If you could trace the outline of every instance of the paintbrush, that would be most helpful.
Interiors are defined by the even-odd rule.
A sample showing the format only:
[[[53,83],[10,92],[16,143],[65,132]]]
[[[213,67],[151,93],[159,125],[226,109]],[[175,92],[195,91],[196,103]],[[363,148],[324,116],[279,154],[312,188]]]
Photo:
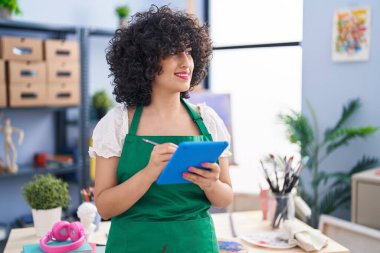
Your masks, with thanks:
[[[278,193],[277,189],[274,187],[270,179],[266,169],[265,168],[262,161],[260,160],[261,165],[265,174],[266,180],[268,182],[269,186],[272,191],[272,192],[277,193]]]
[[[289,176],[290,168],[292,164],[292,162],[294,158],[292,155],[287,161],[285,160],[284,177],[284,181],[282,189],[282,192],[286,192],[285,191],[289,183],[289,178],[290,180]]]
[[[276,163],[274,155],[270,154],[269,155],[273,162],[273,167],[275,175],[276,180],[276,184],[277,192],[279,192],[279,182],[277,172],[277,161]]]

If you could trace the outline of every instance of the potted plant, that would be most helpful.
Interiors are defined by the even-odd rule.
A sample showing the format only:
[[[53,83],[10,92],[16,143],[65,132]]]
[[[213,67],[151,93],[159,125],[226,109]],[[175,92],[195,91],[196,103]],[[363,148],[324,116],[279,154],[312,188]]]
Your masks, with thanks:
[[[119,19],[119,26],[120,28],[128,26],[127,25],[127,19],[130,13],[130,10],[128,6],[127,5],[124,5],[116,7],[115,11]]]
[[[22,189],[22,193],[25,199],[31,207],[36,234],[41,237],[45,235],[53,226],[57,221],[61,220],[62,208],[68,207],[70,196],[68,190],[68,184],[65,182],[49,174],[45,175],[38,175],[34,176],[33,180],[27,183]]]
[[[112,103],[112,101],[107,94],[105,90],[99,90],[101,91],[97,91],[92,97],[92,106],[95,111],[97,120],[98,119],[101,119],[107,112],[110,107],[111,109]]]
[[[331,213],[341,206],[346,207],[351,198],[351,176],[356,173],[369,169],[378,165],[379,159],[375,157],[369,157],[364,155],[351,169],[346,172],[331,172],[320,169],[321,163],[335,151],[339,148],[347,145],[353,140],[370,136],[377,132],[379,128],[372,126],[362,126],[358,127],[348,126],[349,120],[359,109],[361,105],[360,99],[352,99],[347,105],[343,107],[342,114],[334,126],[326,129],[323,138],[320,138],[316,116],[313,109],[310,108],[312,115],[313,124],[311,124],[306,116],[301,113],[292,111],[290,114],[281,114],[280,118],[285,125],[288,131],[288,137],[290,142],[299,145],[302,158],[308,155],[309,159],[305,167],[311,172],[311,192],[306,191],[300,181],[300,191],[301,195],[310,206],[312,210],[312,216],[309,222],[313,227],[317,227],[320,215]],[[323,189],[327,184],[328,186]]]
[[[0,18],[7,19],[9,19],[12,13],[15,13],[16,15],[21,14],[21,10],[19,8],[17,0],[0,0]]]

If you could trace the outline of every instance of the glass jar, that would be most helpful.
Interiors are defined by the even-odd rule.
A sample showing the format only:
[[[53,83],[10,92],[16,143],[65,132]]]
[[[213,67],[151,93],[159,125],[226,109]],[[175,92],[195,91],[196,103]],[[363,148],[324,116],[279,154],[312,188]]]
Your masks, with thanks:
[[[271,193],[269,197],[269,201],[268,214],[271,225],[273,229],[278,228],[279,228],[282,221],[287,220],[293,220],[295,217],[295,208],[294,199],[292,193]]]

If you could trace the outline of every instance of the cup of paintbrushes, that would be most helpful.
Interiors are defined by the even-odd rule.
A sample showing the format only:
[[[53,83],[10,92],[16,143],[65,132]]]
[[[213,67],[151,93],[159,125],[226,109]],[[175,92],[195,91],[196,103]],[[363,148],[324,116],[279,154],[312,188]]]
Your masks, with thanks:
[[[292,193],[284,193],[286,192],[280,193],[275,193],[271,192],[269,197],[268,216],[271,226],[274,229],[279,228],[283,221],[288,220],[293,220],[295,217],[295,208],[294,201]]]

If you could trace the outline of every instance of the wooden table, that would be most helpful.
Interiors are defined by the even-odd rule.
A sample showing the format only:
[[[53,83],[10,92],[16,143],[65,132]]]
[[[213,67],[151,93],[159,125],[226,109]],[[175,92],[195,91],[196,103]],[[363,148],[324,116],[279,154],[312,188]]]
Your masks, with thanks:
[[[249,211],[247,212],[235,212],[232,216],[235,229],[237,236],[249,234],[250,232],[265,231],[271,231],[271,229],[268,221],[263,221],[261,218],[261,211]],[[31,243],[36,243],[40,240],[35,234],[34,228],[24,228],[20,229],[12,229],[4,253],[20,253],[24,244]],[[232,235],[231,230],[228,213],[212,214],[216,230],[217,236],[219,238],[231,239]],[[106,234],[109,230],[110,222],[102,222],[99,231],[95,233],[88,238],[88,241],[100,244],[106,244]],[[294,248],[286,250],[277,250],[258,247],[243,242],[249,249],[249,253],[258,253],[262,252],[266,253],[271,252],[291,253],[304,252],[301,248]],[[328,246],[321,250],[320,253],[348,253],[351,251],[329,238]],[[300,221],[296,221],[303,225],[308,226]]]

